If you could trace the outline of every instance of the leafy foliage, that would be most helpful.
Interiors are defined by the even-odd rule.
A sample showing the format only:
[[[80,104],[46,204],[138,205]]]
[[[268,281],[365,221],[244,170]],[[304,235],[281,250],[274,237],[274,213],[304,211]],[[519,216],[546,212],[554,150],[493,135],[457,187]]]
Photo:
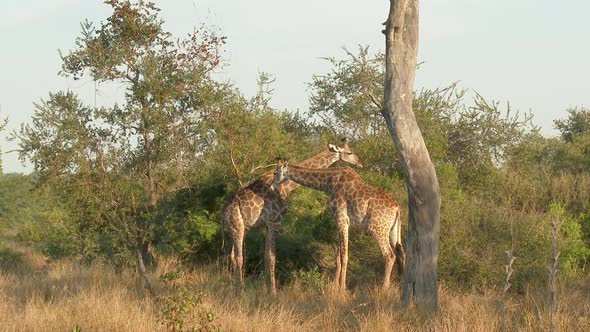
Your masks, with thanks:
[[[309,289],[313,290],[319,294],[324,294],[327,286],[326,276],[319,271],[317,267],[315,267],[309,270],[299,270],[294,273],[294,279],[301,284],[304,289]]]
[[[168,284],[172,289],[172,294],[166,296],[161,299],[161,320],[168,330],[174,332],[193,331],[191,332],[221,331],[220,327],[215,321],[215,317],[212,311],[203,306],[206,295],[205,293],[194,294],[185,286],[178,282],[182,274],[178,271],[173,271],[165,274],[160,277],[161,281]]]
[[[576,137],[590,134],[590,110],[583,107],[575,107],[567,110],[568,114],[569,114],[567,119],[558,120],[554,120],[555,125],[556,129],[560,131],[562,139],[567,143],[572,143]]]
[[[19,252],[14,251],[9,247],[2,245],[0,248],[0,271],[10,271],[16,269],[18,266],[23,264],[23,257],[22,259],[23,254]]]
[[[7,231],[18,227],[19,225],[31,223],[35,218],[41,207],[38,205],[33,193],[34,185],[31,176],[26,176],[18,174],[8,174],[0,176],[0,231]]]
[[[347,59],[342,60],[331,57],[325,59],[334,67],[330,73],[323,75],[314,75],[309,85],[312,91],[310,98],[310,115],[318,115],[325,126],[356,139],[364,138],[384,129],[384,124],[380,114],[379,100],[383,90],[382,83],[384,79],[384,54],[378,54],[371,58],[368,48],[359,46],[359,51],[357,55],[345,49]]]
[[[590,249],[585,245],[583,237],[582,224],[583,219],[579,219],[568,215],[564,207],[558,204],[552,204],[549,209],[548,214],[550,221],[558,220],[560,224],[558,243],[560,252],[559,265],[560,271],[565,274],[571,276],[581,275],[584,271],[586,263],[590,257]]]
[[[520,143],[528,132],[536,129],[530,125],[530,115],[521,116],[512,114],[509,103],[505,111],[502,111],[498,102],[488,101],[476,92],[471,106],[465,104],[464,99],[466,92],[455,83],[445,88],[431,90],[423,89],[415,94],[413,103],[416,117],[432,159],[437,164],[443,162],[458,166],[461,180],[466,184],[477,185],[483,183],[497,165],[505,161],[507,152],[515,145]],[[371,168],[383,174],[401,174],[401,169],[393,143],[388,140],[389,134],[380,113],[380,93],[383,89],[384,58],[382,54],[370,55],[367,47],[359,47],[358,55],[346,50],[346,59],[326,58],[334,66],[332,71],[324,75],[315,75],[311,81],[310,113],[318,116],[322,125],[336,131],[340,135],[351,135],[359,140],[357,151],[368,158],[364,161]]]
[[[201,121],[214,110],[213,103],[218,97],[218,84],[211,81],[209,73],[220,64],[220,48],[226,40],[203,29],[196,30],[186,38],[174,42],[170,33],[163,30],[157,7],[151,2],[107,1],[114,13],[97,30],[89,21],[83,24],[82,37],[77,40],[78,48],[63,56],[62,74],[77,79],[88,73],[97,81],[117,82],[126,87],[125,105],[99,109],[85,107],[72,92],[50,94],[49,100],[37,105],[32,124],[23,126],[20,133],[21,158],[30,160],[43,181],[60,188],[75,211],[78,222],[88,224],[87,229],[98,231],[106,229],[117,232],[109,237],[117,252],[138,248],[144,256],[150,256],[149,247],[153,237],[154,210],[161,197],[187,186],[186,176],[191,170],[192,157],[199,152],[197,144],[203,131]]]
[[[231,170],[231,177],[236,181],[229,186],[234,189],[244,186],[260,174],[258,167],[266,165],[280,157],[287,157],[291,153],[300,150],[292,135],[283,128],[282,121],[283,115],[277,112],[269,105],[272,95],[272,84],[274,80],[267,74],[261,73],[258,81],[259,91],[253,98],[247,100],[235,91],[229,89],[220,104],[219,111],[215,117],[209,121],[209,132],[203,136],[203,161],[207,163],[207,167],[217,167],[224,170]]]

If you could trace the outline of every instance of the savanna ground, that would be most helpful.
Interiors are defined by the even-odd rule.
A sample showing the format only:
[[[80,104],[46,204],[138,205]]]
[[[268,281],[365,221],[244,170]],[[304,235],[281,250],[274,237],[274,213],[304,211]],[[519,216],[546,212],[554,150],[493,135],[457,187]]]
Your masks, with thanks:
[[[66,331],[76,328],[83,331],[161,331],[172,330],[172,319],[184,329],[236,331],[384,331],[394,329],[404,331],[489,331],[502,330],[537,331],[549,329],[549,295],[546,289],[528,289],[523,293],[503,296],[501,291],[471,292],[455,292],[442,285],[440,291],[440,312],[433,321],[413,308],[401,308],[399,288],[383,292],[374,284],[361,284],[342,296],[331,291],[328,283],[314,284],[304,277],[280,288],[278,295],[274,297],[267,294],[261,279],[249,278],[243,292],[235,291],[229,274],[213,264],[190,270],[182,267],[175,259],[160,259],[159,266],[150,276],[164,300],[157,301],[147,293],[139,277],[131,270],[115,271],[112,267],[100,262],[84,264],[76,260],[51,261],[30,249],[12,245],[4,247],[2,254],[3,269],[0,276],[0,327],[6,331]],[[560,283],[558,290],[558,308],[555,323],[559,331],[590,331],[590,280],[586,278],[573,283]],[[171,309],[171,303],[165,299],[175,299],[175,304],[184,303],[189,310],[173,317],[165,315],[165,308]],[[174,275],[174,285],[163,280],[162,275]],[[186,301],[190,296],[194,296],[193,301]]]

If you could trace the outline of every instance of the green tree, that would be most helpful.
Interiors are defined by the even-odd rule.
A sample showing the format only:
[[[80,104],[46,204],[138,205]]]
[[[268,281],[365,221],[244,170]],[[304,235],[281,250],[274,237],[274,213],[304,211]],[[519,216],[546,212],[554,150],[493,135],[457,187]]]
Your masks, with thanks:
[[[217,113],[208,123],[209,127],[208,134],[203,136],[203,156],[202,161],[208,164],[205,168],[218,173],[222,170],[231,170],[229,188],[231,190],[241,187],[257,177],[263,171],[268,171],[263,167],[279,158],[300,155],[306,148],[305,139],[301,143],[294,139],[293,135],[287,131],[284,125],[286,116],[278,112],[270,106],[272,95],[272,84],[274,80],[271,75],[262,72],[258,80],[258,93],[248,100],[236,91],[231,89],[224,97]]]
[[[434,89],[423,89],[413,94],[413,111],[431,157],[436,166],[447,162],[458,168],[463,184],[467,185],[485,183],[485,177],[506,160],[506,152],[512,147],[522,141],[527,133],[535,129],[530,123],[530,114],[522,116],[511,111],[510,104],[503,110],[499,102],[485,100],[481,95],[475,93],[471,106],[466,103],[465,98],[467,91],[459,88],[454,82],[447,87]],[[316,116],[321,125],[334,131],[339,135],[348,135],[357,139],[356,150],[362,156],[369,170],[385,175],[401,174],[401,165],[380,112],[384,78],[384,56],[381,52],[371,56],[368,47],[359,47],[357,54],[347,50],[344,58],[326,57],[332,66],[331,72],[320,75],[314,75],[309,86],[311,90],[310,103],[310,115]]]
[[[583,107],[576,107],[566,110],[569,114],[567,119],[559,120],[554,121],[556,129],[560,130],[561,138],[566,143],[561,146],[556,155],[555,162],[555,169],[559,171],[567,171],[577,173],[590,171],[590,110]]]
[[[109,247],[118,247],[118,250],[128,250],[137,246],[137,237],[142,235],[130,212],[134,202],[131,198],[145,195],[140,189],[141,178],[126,170],[125,146],[115,139],[111,128],[105,125],[97,127],[96,123],[102,119],[99,115],[106,114],[105,110],[95,109],[84,106],[72,92],[50,93],[48,100],[37,104],[32,117],[32,123],[23,125],[18,135],[20,139],[20,158],[32,162],[39,186],[45,187],[59,195],[61,201],[70,207],[72,218],[77,221],[79,230],[85,232],[87,236],[106,227],[113,227],[121,237],[122,246],[109,243]]]
[[[507,150],[506,161],[506,165],[513,169],[525,169],[530,172],[540,169],[550,169],[562,144],[558,138],[546,138],[537,130],[533,130],[523,136],[521,141],[519,143],[512,146]]]
[[[124,86],[126,90],[124,104],[101,109],[93,109],[83,106],[71,92],[50,94],[49,100],[37,105],[32,124],[23,126],[20,133],[21,158],[30,160],[41,177],[63,187],[69,198],[75,201],[80,214],[80,220],[95,221],[95,225],[109,224],[119,231],[122,241],[128,249],[138,249],[139,264],[143,265],[143,256],[152,262],[150,248],[156,206],[162,197],[187,186],[186,175],[191,169],[191,162],[199,152],[199,137],[204,134],[203,120],[216,111],[216,102],[224,90],[210,78],[210,73],[220,65],[220,50],[226,39],[203,28],[197,29],[184,38],[176,39],[163,28],[163,22],[158,16],[159,9],[152,3],[111,0],[106,2],[112,9],[112,14],[97,28],[87,21],[82,24],[82,36],[77,39],[77,48],[63,55],[62,75],[76,79],[88,75],[98,82],[111,82]]]
[[[521,116],[517,113],[512,113],[508,103],[505,111],[501,110],[499,102],[487,101],[480,95],[476,93],[473,106],[460,105],[452,120],[451,125],[447,130],[447,135],[449,147],[446,160],[458,166],[463,182],[471,187],[488,184],[487,178],[499,166],[505,163],[507,159],[507,152],[522,141],[527,133],[536,129],[530,123],[531,115],[527,114]]]
[[[0,236],[11,241],[17,241],[23,243],[27,246],[32,246],[50,257],[59,257],[78,254],[84,251],[88,242],[78,235],[68,211],[57,199],[58,197],[47,188],[38,187],[37,177],[33,175],[26,175],[10,173],[0,176]]]
[[[310,114],[319,118],[325,126],[342,134],[349,136],[353,139],[363,139],[376,134],[385,130],[385,125],[379,113],[380,107],[380,99],[383,93],[384,57],[382,53],[370,56],[368,46],[359,46],[358,55],[344,48],[346,59],[338,59],[334,57],[324,58],[332,64],[332,69],[329,73],[322,75],[314,75],[309,85],[311,89],[310,102]]]
[[[5,174],[0,177],[0,232],[12,231],[17,232],[20,225],[30,223],[34,218],[35,213],[38,209],[37,201],[33,197],[32,193],[34,185],[30,177],[18,174]]]
[[[508,160],[512,168],[521,167],[525,167],[529,168],[534,167],[538,169],[540,165],[544,170],[557,174],[565,172],[575,174],[579,174],[590,171],[590,112],[583,107],[568,109],[569,116],[565,119],[554,121],[556,129],[560,131],[560,138],[545,138],[537,131],[533,131],[523,136],[519,143],[512,146]]]
[[[575,107],[567,110],[568,114],[568,119],[554,120],[555,127],[560,131],[561,136],[564,141],[568,143],[572,143],[577,136],[586,135],[590,135],[590,110],[583,107]]]

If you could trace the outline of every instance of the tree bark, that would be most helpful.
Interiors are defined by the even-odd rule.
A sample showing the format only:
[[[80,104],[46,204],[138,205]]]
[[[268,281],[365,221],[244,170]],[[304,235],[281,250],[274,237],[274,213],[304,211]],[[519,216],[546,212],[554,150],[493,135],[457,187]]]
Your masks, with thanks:
[[[406,264],[402,293],[402,304],[407,305],[414,300],[420,308],[436,311],[438,304],[438,285],[437,266],[440,226],[440,193],[436,173],[415,118],[412,107],[413,89],[417,59],[419,23],[419,9],[418,0],[390,0],[390,8],[384,31],[386,42],[386,68],[384,97],[381,110],[401,160],[408,192],[409,210],[409,223],[407,239]]]
[[[144,264],[143,258],[140,249],[136,250],[137,262],[137,267],[139,271],[140,275],[144,281],[145,285],[145,288],[149,291],[150,295],[157,299],[159,298],[157,294],[148,277],[146,268]]]

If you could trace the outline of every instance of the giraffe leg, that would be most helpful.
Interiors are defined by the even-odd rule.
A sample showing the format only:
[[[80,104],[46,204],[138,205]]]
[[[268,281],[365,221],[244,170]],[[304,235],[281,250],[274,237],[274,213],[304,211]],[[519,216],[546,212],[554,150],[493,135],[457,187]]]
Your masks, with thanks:
[[[336,252],[336,271],[334,279],[334,283],[337,289],[338,287],[339,289],[340,282],[341,268],[340,241],[339,239],[339,244],[337,249]]]
[[[267,227],[266,243],[265,252],[265,263],[267,270],[267,272],[270,282],[271,293],[275,296],[277,291],[276,286],[275,274],[276,256],[276,235],[277,233],[273,225]]]
[[[339,282],[339,286],[341,291],[346,290],[346,280],[348,257],[348,223],[341,223],[340,230],[340,251],[339,255],[340,255],[341,268]]]
[[[231,253],[233,269],[236,280],[239,280],[240,287],[243,287],[244,283],[243,259],[243,244],[244,234],[243,230],[240,232],[236,232],[234,235],[232,253]]]
[[[388,289],[390,285],[392,269],[395,261],[395,254],[389,242],[389,239],[384,239],[381,241],[379,241],[379,245],[384,261],[384,270],[383,289]]]
[[[230,272],[233,273],[235,273],[237,265],[236,262],[235,255],[235,251],[233,243],[232,244],[230,255],[231,263],[231,268]]]

